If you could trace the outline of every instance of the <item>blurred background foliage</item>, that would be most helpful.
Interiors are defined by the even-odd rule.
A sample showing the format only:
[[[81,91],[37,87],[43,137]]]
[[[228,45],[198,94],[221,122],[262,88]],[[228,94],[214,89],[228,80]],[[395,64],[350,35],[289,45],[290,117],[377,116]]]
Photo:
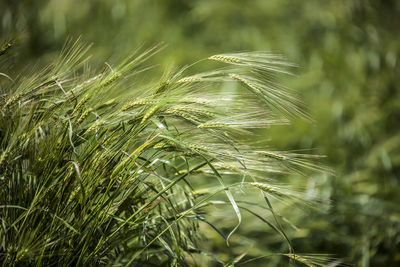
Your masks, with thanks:
[[[290,233],[295,249],[301,252],[330,253],[358,266],[400,266],[400,89],[398,57],[400,53],[400,2],[396,0],[310,1],[266,0],[115,0],[55,0],[47,1],[1,0],[0,5],[0,39],[16,40],[19,54],[12,59],[23,65],[40,60],[41,65],[61,48],[67,37],[82,36],[84,40],[93,43],[94,60],[101,64],[123,56],[140,45],[149,46],[163,41],[169,46],[153,60],[163,67],[169,65],[188,64],[216,53],[255,50],[282,53],[291,61],[300,65],[295,71],[297,77],[286,79],[285,84],[299,93],[306,104],[313,119],[313,123],[297,120],[291,126],[275,127],[266,133],[276,148],[286,150],[303,149],[328,156],[324,162],[335,171],[335,176],[320,175],[308,180],[300,179],[295,181],[311,190],[317,190],[322,197],[331,200],[332,206],[320,212],[305,212],[288,207],[281,212],[289,215],[297,229]],[[204,231],[211,241],[207,241],[221,258],[235,255],[251,247],[254,257],[258,250],[270,250],[282,243],[269,237],[268,230],[251,220],[242,225],[231,248],[223,248],[226,242],[212,231]],[[217,220],[223,209],[216,207],[211,209]],[[262,261],[255,261],[248,264],[258,265]],[[230,228],[228,217],[225,224]]]

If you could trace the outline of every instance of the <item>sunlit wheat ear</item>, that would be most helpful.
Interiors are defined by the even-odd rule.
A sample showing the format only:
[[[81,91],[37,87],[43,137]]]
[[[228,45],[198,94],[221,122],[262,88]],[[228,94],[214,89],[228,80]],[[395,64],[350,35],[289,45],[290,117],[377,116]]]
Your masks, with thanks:
[[[95,107],[95,110],[99,110],[110,107],[111,106],[115,106],[113,105],[119,104],[115,98],[114,98],[112,99],[111,99],[105,102],[101,103]]]
[[[187,105],[185,106],[176,106],[172,108],[167,109],[165,112],[168,113],[181,112],[185,112],[191,114],[195,114],[200,116],[209,117],[213,117],[214,115],[215,114],[205,109],[201,109],[203,108]]]
[[[101,87],[105,87],[111,84],[123,75],[119,72],[114,72],[116,73],[112,73],[112,75],[100,84]]]
[[[106,121],[104,120],[99,120],[97,121],[90,126],[85,132],[85,134],[91,133],[92,132],[100,128],[106,124]]]
[[[255,155],[261,160],[276,162],[281,168],[301,174],[304,174],[304,170],[308,170],[316,172],[333,174],[332,170],[331,170],[318,161],[323,156],[318,155],[314,155],[293,153],[285,152],[267,151],[263,151],[255,150]]]
[[[287,116],[293,117],[300,116],[309,120],[309,116],[304,110],[303,103],[288,90],[276,83],[276,74],[291,74],[287,69],[289,67],[294,67],[295,65],[285,61],[282,56],[259,52],[254,53],[245,53],[225,54],[217,55],[209,57],[210,60],[219,61],[228,64],[238,66],[238,69],[233,69],[229,74],[229,69],[216,72],[212,74],[204,74],[202,78],[206,80],[220,78],[227,76],[232,80],[240,82],[245,87],[259,98],[263,99],[270,107]]]
[[[288,159],[287,157],[281,154],[272,152],[264,151],[257,151],[257,153],[264,156],[268,158],[270,158],[281,161],[284,161]]]
[[[285,61],[284,57],[281,55],[272,54],[264,52],[249,52],[247,53],[236,53],[215,55],[208,58],[208,59],[216,61],[220,61],[226,63],[246,67],[253,68],[257,68],[261,70],[265,70],[278,73],[291,74],[291,72],[287,71],[287,67],[295,67],[296,65]]]
[[[309,267],[314,267],[333,266],[347,266],[349,265],[343,263],[339,260],[330,256],[331,255],[317,254],[300,254],[291,253],[287,254],[282,254],[285,256],[289,258],[305,265]]]
[[[90,97],[90,93],[88,93],[82,96],[82,97],[76,105],[73,111],[72,110],[72,115],[73,115],[82,109],[88,101]]]
[[[214,114],[205,109],[203,109],[199,107],[194,107],[190,105],[186,105],[188,106],[178,106],[171,108],[165,109],[164,113],[168,115],[172,115],[180,117],[183,119],[190,121],[196,124],[197,125],[207,119],[214,117]]]
[[[244,166],[238,166],[236,161],[235,163],[237,164],[231,164],[224,162],[218,162],[214,163],[214,165],[222,170],[228,171],[232,174],[241,174],[246,173],[246,170],[242,167]]]
[[[145,98],[139,99],[129,102],[123,106],[121,110],[124,111],[126,111],[132,108],[145,105],[153,105],[158,103],[160,101],[156,99],[155,99],[151,97],[149,98]]]
[[[92,108],[89,108],[85,110],[79,117],[76,122],[78,124],[82,123],[89,115],[93,110]]]
[[[271,195],[279,197],[285,197],[285,194],[281,193],[278,188],[272,186],[267,184],[256,182],[252,182],[254,183],[249,183],[253,186],[260,189],[265,192]]]
[[[177,83],[191,83],[203,81],[202,80],[200,77],[184,77],[186,78],[182,78],[177,81]]]
[[[214,97],[211,95],[207,98],[199,96],[195,97],[197,96],[179,98],[177,101],[182,103],[195,104],[207,105],[214,104],[219,100],[215,99],[218,97],[216,96]]]
[[[141,121],[141,124],[143,124],[151,117],[160,109],[160,105],[154,105],[154,106],[149,108],[144,115]]]
[[[233,55],[229,55],[227,54],[225,55],[215,55],[208,58],[208,59],[212,60],[219,61],[226,63],[243,63],[239,58]]]
[[[16,103],[20,100],[23,95],[23,93],[19,93],[15,95],[9,99],[7,101],[3,107],[4,109]]]
[[[254,83],[252,83],[248,77],[246,80],[246,77],[240,75],[234,74],[229,74],[229,77],[242,83],[245,85],[255,93],[258,94],[262,95],[263,92],[262,91],[260,87]]]
[[[2,152],[0,156],[0,167],[2,166],[3,162],[5,162],[6,159],[9,153],[9,148],[7,148],[3,151]]]

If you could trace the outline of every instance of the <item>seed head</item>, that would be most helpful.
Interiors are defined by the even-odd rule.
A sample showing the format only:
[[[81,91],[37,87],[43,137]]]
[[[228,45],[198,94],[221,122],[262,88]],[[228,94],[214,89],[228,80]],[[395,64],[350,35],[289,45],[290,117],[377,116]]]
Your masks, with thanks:
[[[245,85],[252,90],[259,94],[263,94],[262,93],[259,87],[250,81],[241,76],[240,76],[236,74],[229,74],[229,78],[230,77],[235,80],[239,81]]]
[[[184,78],[183,78],[177,81],[177,83],[190,83],[197,82],[201,81],[201,78],[199,77],[186,77]]]
[[[269,185],[261,183],[255,182],[253,182],[250,184],[262,190],[263,191],[272,195],[282,196],[284,195],[276,190],[276,189]]]
[[[103,82],[102,82],[100,86],[103,87],[110,85],[110,84],[120,77],[121,77],[121,73],[117,72],[115,72],[110,78]]]
[[[156,104],[157,102],[156,100],[150,99],[140,99],[133,101],[125,105],[122,109],[122,111],[125,111],[131,108],[136,106]]]
[[[158,111],[159,107],[157,106],[153,106],[153,107],[149,109],[143,117],[142,122],[141,120],[141,124],[145,123],[146,121]]]
[[[7,107],[12,105],[18,101],[23,95],[22,91],[21,93],[19,93],[11,98],[7,101],[3,108],[7,108]]]
[[[258,153],[270,158],[278,160],[287,160],[287,157],[285,156],[270,152],[264,151],[260,152],[258,152]]]
[[[89,115],[92,110],[92,108],[88,108],[90,109],[85,110],[82,114],[78,119],[76,123],[79,124]]]
[[[85,131],[85,134],[91,133],[90,132],[95,130],[99,128],[105,124],[107,122],[103,120],[100,120],[96,122],[90,127]]]
[[[227,124],[219,122],[205,122],[207,123],[203,123],[197,126],[199,128],[222,128],[227,127]]]
[[[227,63],[241,63],[241,60],[238,58],[233,56],[219,55],[215,55],[208,58],[208,59],[212,60],[219,61]]]
[[[7,149],[3,151],[0,157],[0,167],[2,164],[5,160],[8,155],[9,151],[8,147]]]

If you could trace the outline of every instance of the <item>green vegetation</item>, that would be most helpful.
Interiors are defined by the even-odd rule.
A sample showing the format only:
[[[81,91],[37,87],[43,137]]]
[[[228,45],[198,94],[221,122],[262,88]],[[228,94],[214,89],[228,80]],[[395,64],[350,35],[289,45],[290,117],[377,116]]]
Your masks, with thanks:
[[[162,0],[79,1],[75,0],[11,1],[0,1],[0,105],[1,109],[0,136],[1,227],[0,242],[3,265],[19,260],[25,263],[49,265],[59,254],[63,264],[75,265],[79,259],[89,264],[125,264],[136,254],[135,263],[160,265],[219,266],[223,265],[264,266],[308,265],[339,264],[335,259],[358,266],[396,266],[400,263],[399,155],[400,139],[399,68],[400,38],[399,3],[395,0],[318,1],[258,0]],[[93,43],[88,61],[85,44],[67,45],[58,60],[52,63],[68,36],[80,36],[86,42]],[[126,60],[124,56],[137,47],[148,47],[164,41],[168,47],[158,54],[161,45],[149,50],[140,49]],[[296,68],[277,54],[282,54],[301,67]],[[253,53],[223,53],[241,51],[273,51]],[[287,87],[295,89],[297,97]]]
[[[271,204],[269,197],[296,202],[305,202],[303,195],[279,187],[269,173],[307,169],[324,171],[320,167],[307,160],[307,155],[267,151],[253,140],[258,136],[252,130],[288,123],[279,113],[289,116],[306,115],[297,104],[298,100],[276,84],[276,73],[289,73],[284,69],[289,65],[280,56],[262,53],[245,53],[214,55],[209,60],[225,63],[228,67],[194,75],[184,76],[189,67],[167,72],[159,83],[136,83],[149,67],[143,64],[160,48],[155,47],[142,53],[136,52],[115,68],[105,63],[101,73],[91,71],[85,56],[87,47],[78,42],[66,46],[56,62],[31,77],[23,75],[15,81],[8,77],[2,82],[1,143],[1,200],[2,235],[1,258],[4,265],[47,265],[56,264],[60,266],[153,264],[186,265],[188,255],[208,253],[199,243],[199,222],[207,223],[228,242],[242,221],[241,206],[248,211],[247,205],[236,202],[233,191],[238,188],[245,190],[258,188],[262,192],[267,203],[263,211],[272,213],[273,223],[252,211],[288,243],[288,258],[314,266],[315,259],[296,255],[278,217]],[[228,198],[220,204],[229,204],[237,217],[237,224],[226,237],[203,216],[204,210],[221,191]],[[206,181],[213,178],[221,184],[197,190],[191,185],[194,179]],[[229,84],[220,89],[221,82]],[[226,183],[226,175],[232,182]]]

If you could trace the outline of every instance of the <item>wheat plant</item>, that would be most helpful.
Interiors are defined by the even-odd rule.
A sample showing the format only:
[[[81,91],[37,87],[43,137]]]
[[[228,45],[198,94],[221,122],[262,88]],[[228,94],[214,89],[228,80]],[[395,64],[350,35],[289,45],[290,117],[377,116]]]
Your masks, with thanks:
[[[105,63],[102,69],[91,69],[87,54],[88,46],[78,41],[67,43],[54,63],[40,71],[28,71],[15,78],[6,73],[6,60],[2,61],[0,83],[0,259],[2,266],[161,266],[189,266],[194,254],[209,257],[212,253],[200,245],[203,237],[198,225],[206,222],[218,232],[218,227],[207,221],[206,207],[212,205],[214,196],[223,196],[236,218],[236,226],[224,237],[227,245],[242,221],[241,204],[235,200],[236,189],[251,192],[258,189],[265,199],[265,214],[255,215],[261,218],[268,213],[273,220],[262,220],[287,243],[287,260],[317,267],[326,261],[310,256],[298,256],[284,230],[281,219],[271,204],[272,199],[303,202],[303,196],[279,184],[278,175],[306,170],[325,171],[323,167],[314,163],[308,155],[273,151],[255,140],[260,129],[288,123],[293,116],[308,117],[299,100],[287,89],[277,84],[277,75],[289,73],[292,66],[280,56],[261,52],[214,55],[206,60],[225,65],[208,72],[193,74],[189,66],[165,72],[160,81],[143,81],[150,66],[145,62],[163,47],[157,46],[144,51],[139,49],[116,66]],[[216,179],[220,185],[204,188],[194,188],[193,181]],[[232,266],[241,261],[252,261],[243,254],[229,262],[215,261]],[[11,45],[4,45],[0,59],[5,58]]]

